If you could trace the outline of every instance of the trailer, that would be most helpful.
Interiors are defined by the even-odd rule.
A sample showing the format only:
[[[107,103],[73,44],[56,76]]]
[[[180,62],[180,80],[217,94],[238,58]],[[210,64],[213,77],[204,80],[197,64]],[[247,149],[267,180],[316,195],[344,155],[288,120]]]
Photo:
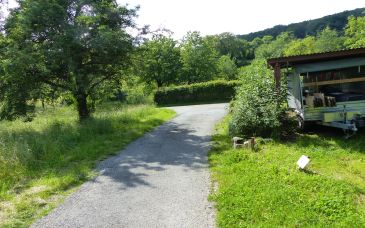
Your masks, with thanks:
[[[357,48],[359,49],[343,50],[339,51],[287,57],[268,59],[268,65],[273,68],[277,87],[280,88],[283,78],[287,84],[288,100],[288,105],[297,115],[299,127],[304,128],[309,122],[342,129],[348,137],[357,132],[358,128],[365,127],[365,48]]]

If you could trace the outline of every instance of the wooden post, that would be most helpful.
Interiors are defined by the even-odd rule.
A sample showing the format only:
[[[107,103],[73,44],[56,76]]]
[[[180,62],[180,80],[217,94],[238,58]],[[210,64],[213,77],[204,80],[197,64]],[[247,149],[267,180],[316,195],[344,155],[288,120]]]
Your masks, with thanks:
[[[274,69],[274,73],[276,84],[276,88],[279,92],[280,91],[281,81],[281,68],[279,63],[276,63]]]

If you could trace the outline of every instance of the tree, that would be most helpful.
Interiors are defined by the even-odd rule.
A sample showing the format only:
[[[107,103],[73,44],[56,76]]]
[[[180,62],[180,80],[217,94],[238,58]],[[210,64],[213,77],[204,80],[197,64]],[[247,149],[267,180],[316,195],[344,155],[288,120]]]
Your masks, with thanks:
[[[254,60],[251,65],[243,67],[240,70],[239,76],[241,84],[237,89],[236,97],[233,104],[232,117],[230,124],[230,132],[232,136],[237,136],[250,137],[254,136],[269,137],[273,137],[275,134],[280,135],[283,127],[286,124],[282,121],[286,115],[284,111],[287,111],[285,86],[281,86],[281,91],[278,93],[275,83],[272,70],[268,69],[266,60],[262,59]]]
[[[317,34],[316,39],[314,46],[315,52],[326,52],[340,50],[344,47],[343,46],[344,41],[342,37],[339,37],[337,30],[333,30],[328,27],[326,27],[326,28]]]
[[[288,32],[284,32],[279,35],[274,41],[270,42],[268,42],[268,41],[264,43],[256,49],[255,54],[256,58],[266,58],[264,59],[271,58],[279,57],[283,56],[284,52],[287,47],[287,46],[294,38],[293,34]],[[267,37],[268,39],[271,37]]]
[[[225,55],[224,55],[220,57],[217,64],[218,76],[220,78],[226,79],[227,80],[231,80],[236,79],[237,75],[237,67],[235,63],[229,56]]]
[[[347,48],[356,48],[365,47],[365,16],[363,17],[356,17],[350,16],[348,20],[348,23],[345,29],[345,33],[346,37],[345,44]]]
[[[12,12],[5,25],[6,36],[9,41],[6,53],[7,60],[2,64],[5,70],[2,80],[5,82],[0,89],[8,109],[3,109],[3,116],[25,115],[28,110],[26,107],[31,100],[37,99],[35,91],[44,84],[71,93],[77,104],[77,108],[80,120],[90,117],[90,97],[101,83],[120,76],[125,66],[129,64],[131,50],[133,49],[133,37],[126,32],[127,28],[134,27],[134,18],[136,14],[136,9],[128,9],[123,6],[119,6],[115,0],[56,0],[52,1],[42,0],[18,0],[19,7]]]
[[[217,36],[218,41],[217,42],[217,49],[220,55],[226,55],[230,57],[236,64],[239,67],[245,65],[249,56],[250,52],[250,48],[249,44],[246,40],[240,39],[238,37],[231,33],[223,33]]]
[[[313,36],[309,36],[303,39],[297,39],[290,42],[287,46],[284,52],[284,56],[290,56],[297,55],[310,54],[315,52],[314,46],[316,41],[314,37]]]
[[[214,46],[214,42],[210,39],[203,39],[199,32],[189,32],[184,38],[181,47],[182,71],[182,81],[191,84],[189,83],[208,81],[212,79],[216,75],[217,71],[217,66],[218,54]]]
[[[169,85],[178,81],[179,74],[181,67],[180,54],[180,50],[178,46],[176,41],[170,37],[168,37],[161,35],[156,35],[151,40],[144,43],[140,48],[140,57],[136,67],[143,79],[147,82],[155,82],[158,88],[164,86]]]
[[[264,44],[268,44],[272,42],[273,41],[273,37],[271,36],[265,36],[261,38],[256,37],[255,39],[250,42],[249,41],[250,50],[248,55],[248,59],[251,60],[255,59],[255,55],[256,51],[260,46]]]

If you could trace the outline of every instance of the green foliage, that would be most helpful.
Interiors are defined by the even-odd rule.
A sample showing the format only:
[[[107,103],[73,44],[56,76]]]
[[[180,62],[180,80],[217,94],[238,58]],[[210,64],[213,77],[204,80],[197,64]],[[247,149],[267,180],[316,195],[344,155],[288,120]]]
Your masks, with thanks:
[[[178,83],[181,66],[180,54],[180,50],[177,46],[177,42],[170,37],[166,37],[161,35],[157,35],[150,40],[144,43],[140,49],[139,60],[135,63],[139,65],[135,67],[139,72],[141,77],[147,82],[153,82],[157,84],[157,87],[167,86],[176,82]]]
[[[333,30],[328,27],[326,27],[326,28],[317,34],[316,41],[314,45],[315,52],[324,52],[335,51],[340,50],[344,48],[344,41],[343,37],[340,37],[337,31]]]
[[[308,54],[325,52],[341,50],[344,46],[344,38],[339,36],[337,32],[328,27],[323,30],[319,32],[316,36],[308,36],[303,39],[298,39],[294,38],[291,34],[285,33],[279,35],[276,39],[272,41],[266,37],[267,41],[261,40],[257,38],[254,42],[262,44],[258,47],[256,51],[256,57],[261,58],[269,58],[285,56],[301,55]]]
[[[0,36],[0,86],[0,120],[5,119],[5,118],[11,120],[21,116],[26,116],[28,112],[34,110],[34,105],[32,100],[38,93],[40,85],[38,82],[30,83],[27,73],[24,72],[24,69],[29,66],[39,66],[36,60],[37,53],[23,54],[25,53],[19,53],[9,48],[12,40],[2,34]],[[12,76],[16,74],[16,78]]]
[[[189,84],[199,82],[209,81],[213,79],[216,75],[217,71],[217,67],[218,53],[215,48],[213,40],[201,37],[200,32],[189,32],[184,38],[181,45],[182,72],[181,81]]]
[[[245,149],[232,150],[231,138],[228,133],[227,125],[229,117],[218,125],[217,133],[213,137],[214,144],[209,158],[214,180],[218,182],[218,189],[210,198],[215,201],[218,212],[217,217],[218,227],[365,227],[365,208],[364,199],[365,186],[364,182],[365,172],[365,135],[363,131],[353,138],[346,140],[340,134],[332,135],[328,133],[323,135],[316,134],[299,136],[295,142],[269,142],[265,144],[259,138],[259,151],[255,152]],[[297,169],[296,162],[302,154],[312,157],[308,172],[301,172]]]
[[[308,54],[325,52],[341,50],[343,46],[344,39],[338,35],[337,31],[331,29],[328,27],[323,30],[319,32],[316,37],[310,36],[303,39],[297,39],[290,42],[284,52],[284,56],[288,56]]]
[[[132,48],[133,38],[126,32],[127,28],[134,27],[133,19],[136,15],[136,10],[120,6],[115,0],[68,1],[58,0],[53,1],[35,0],[18,0],[19,7],[13,11],[7,20],[5,27],[6,36],[9,43],[6,48],[6,61],[1,62],[5,72],[0,76],[5,88],[0,89],[7,108],[1,112],[11,117],[15,114],[26,115],[28,102],[38,98],[38,88],[44,85],[70,93],[74,96],[78,109],[80,119],[89,118],[91,106],[88,102],[99,86],[104,82],[121,76],[120,71],[128,65]]]
[[[224,79],[227,80],[234,80],[237,78],[237,74],[238,70],[236,65],[234,61],[228,56],[226,55],[224,55],[219,58],[217,65],[218,74],[218,78]]]
[[[128,80],[123,80],[122,83],[123,92],[125,92],[126,96],[126,103],[129,104],[153,104],[153,96],[156,89],[156,85],[154,84],[144,82],[141,78],[134,76],[132,77],[128,77]]]
[[[352,16],[348,18],[350,19],[349,20],[345,30],[346,37],[345,44],[347,48],[358,48],[365,47],[365,16],[363,17],[356,17]]]
[[[6,121],[0,122],[0,219],[0,227],[27,227],[36,218],[42,215],[63,198],[65,194],[93,176],[93,172],[96,162],[120,150],[131,142],[175,115],[171,110],[158,109],[151,106],[128,106],[117,103],[109,103],[99,107],[92,118],[79,125],[75,110],[68,107],[61,107],[47,109],[39,113],[32,123],[24,123],[18,120],[10,122]]]
[[[282,25],[278,25],[271,28],[256,32],[251,33],[246,35],[239,35],[238,37],[245,40],[252,41],[256,38],[260,38],[266,36],[271,36],[275,38],[280,34],[284,32],[293,32],[296,38],[304,38],[307,36],[316,36],[317,32],[322,30],[328,27],[337,31],[341,33],[346,26],[348,17],[351,16],[356,16],[354,17],[362,16],[365,8],[360,8],[354,10],[346,11],[339,13],[312,20],[304,21],[303,22],[290,24],[286,26]]]
[[[231,135],[248,137],[253,136],[280,136],[282,132],[286,113],[286,96],[285,85],[281,85],[281,91],[278,91],[276,88],[272,70],[269,70],[265,60],[256,60],[251,65],[241,69],[240,76],[241,86],[237,89],[237,93],[234,102],[232,117],[230,124],[230,129]]]
[[[288,45],[294,38],[293,34],[285,32],[281,34],[274,40],[272,42],[266,41],[256,49],[255,54],[256,58],[261,59],[261,58],[265,59],[279,57],[283,56],[284,52]],[[271,37],[266,37],[269,38]]]
[[[297,39],[290,42],[286,48],[283,54],[285,56],[301,55],[306,54],[310,54],[315,52],[315,38],[311,36],[310,36],[303,39]]]
[[[230,101],[233,97],[235,92],[235,88],[241,83],[238,81],[211,81],[209,82],[197,83],[193,84],[174,87],[163,88],[157,91],[154,98],[155,102],[160,105],[172,104],[193,103],[216,102],[225,102]]]
[[[217,40],[217,49],[220,55],[223,56],[225,55],[230,57],[235,63],[237,67],[240,67],[247,64],[248,58],[251,57],[251,49],[249,43],[245,40],[240,39],[236,36],[234,34],[228,33],[223,33],[221,34],[216,36]]]
[[[250,43],[251,47],[255,50],[261,45],[264,44],[268,44],[273,41],[273,37],[271,36],[265,36],[261,38],[256,38],[252,41]]]

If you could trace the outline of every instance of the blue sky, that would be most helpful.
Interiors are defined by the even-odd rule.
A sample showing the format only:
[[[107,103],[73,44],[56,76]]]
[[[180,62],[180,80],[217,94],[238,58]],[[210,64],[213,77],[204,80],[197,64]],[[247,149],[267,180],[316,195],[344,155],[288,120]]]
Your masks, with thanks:
[[[244,34],[261,30],[279,24],[287,24],[321,17],[327,15],[357,8],[365,7],[365,0],[258,0],[189,0],[118,0],[119,3],[124,4],[128,3],[131,6],[140,5],[139,17],[136,22],[141,26],[149,24],[152,29],[164,28],[174,31],[174,38],[180,38],[189,31],[200,31],[203,35],[218,34],[224,32],[231,32],[235,34]],[[12,6],[14,0],[8,0]]]

